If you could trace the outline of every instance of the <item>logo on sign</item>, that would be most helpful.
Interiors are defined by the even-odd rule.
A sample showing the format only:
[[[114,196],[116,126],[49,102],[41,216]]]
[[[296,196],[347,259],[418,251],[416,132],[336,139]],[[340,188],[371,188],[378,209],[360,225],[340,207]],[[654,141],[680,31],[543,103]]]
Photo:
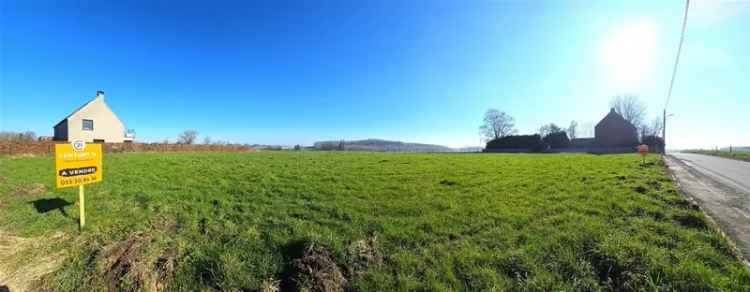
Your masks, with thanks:
[[[73,148],[76,152],[80,152],[84,150],[86,145],[84,140],[75,140],[71,142],[71,144]]]

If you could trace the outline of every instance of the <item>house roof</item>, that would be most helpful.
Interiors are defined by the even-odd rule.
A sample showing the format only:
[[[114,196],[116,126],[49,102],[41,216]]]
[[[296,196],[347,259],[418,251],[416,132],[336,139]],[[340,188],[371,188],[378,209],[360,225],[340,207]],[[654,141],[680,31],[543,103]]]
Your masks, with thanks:
[[[54,125],[56,126],[63,122],[72,116],[76,113],[80,111],[84,108],[90,104],[95,101],[98,96],[96,96],[79,107],[64,118],[59,122],[56,124]]]
[[[104,92],[102,91],[97,91],[97,95],[93,98],[79,107],[64,118],[53,127],[57,127],[59,125],[64,122],[72,116],[85,108],[92,103],[100,98],[103,98]],[[122,123],[122,122],[114,111],[113,112],[105,102],[104,106],[109,109],[110,112],[114,115],[116,119]]]
[[[600,125],[606,121],[612,121],[618,123],[624,124],[632,128],[637,130],[635,126],[621,115],[613,108],[611,108],[610,112],[596,125],[597,129]]]
[[[80,111],[87,106],[93,102],[99,97],[97,96],[82,105],[68,115],[55,125],[56,126],[64,122],[76,113]]]

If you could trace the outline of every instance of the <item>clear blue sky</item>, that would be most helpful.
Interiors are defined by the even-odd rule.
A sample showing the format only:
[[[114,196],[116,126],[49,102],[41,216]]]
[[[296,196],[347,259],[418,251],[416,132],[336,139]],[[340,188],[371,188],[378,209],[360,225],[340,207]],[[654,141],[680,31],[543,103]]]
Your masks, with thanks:
[[[613,2],[609,1],[262,1],[209,2],[167,1],[2,1],[0,29],[2,36],[0,126],[3,130],[32,130],[41,135],[52,135],[52,126],[95,94],[95,90],[105,90],[108,104],[142,141],[173,140],[182,129],[193,128],[213,138],[246,143],[285,144],[310,144],[316,140],[333,139],[380,138],[458,146],[479,144],[477,131],[484,111],[495,107],[514,116],[521,133],[532,132],[544,123],[568,124],[572,119],[589,128],[607,113],[611,96],[621,93],[639,94],[653,116],[663,107],[678,41],[684,1]],[[667,137],[671,147],[707,147],[750,143],[750,2],[694,2],[670,110],[676,115],[670,119]]]

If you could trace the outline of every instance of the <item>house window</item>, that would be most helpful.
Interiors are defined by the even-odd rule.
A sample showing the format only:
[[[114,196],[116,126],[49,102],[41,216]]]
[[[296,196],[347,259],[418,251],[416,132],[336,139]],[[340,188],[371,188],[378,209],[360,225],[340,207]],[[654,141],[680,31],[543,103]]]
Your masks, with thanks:
[[[83,119],[82,127],[82,131],[83,130],[93,131],[94,127],[93,120],[91,120]]]

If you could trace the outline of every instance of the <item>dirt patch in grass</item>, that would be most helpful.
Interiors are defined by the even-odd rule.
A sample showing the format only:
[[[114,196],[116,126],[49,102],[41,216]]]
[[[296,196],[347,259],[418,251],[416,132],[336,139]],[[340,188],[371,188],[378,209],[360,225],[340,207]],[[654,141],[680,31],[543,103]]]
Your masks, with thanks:
[[[672,206],[683,209],[687,209],[696,211],[700,211],[701,209],[699,204],[692,200],[688,198],[681,196],[675,196],[666,200],[666,203]]]
[[[704,229],[708,227],[706,220],[701,215],[691,212],[687,213],[683,213],[677,214],[673,216],[674,220],[676,221],[681,225],[686,227],[700,229]]]
[[[454,186],[458,184],[457,182],[450,180],[444,179],[439,182],[441,185],[448,186]]]
[[[32,196],[45,193],[46,191],[46,186],[40,183],[34,183],[34,184],[16,187],[15,191],[15,195],[24,197],[28,196]]]
[[[643,164],[645,163],[640,164],[640,167],[643,168],[650,168],[655,166],[656,164],[653,162],[646,162],[648,163]]]
[[[177,251],[174,249],[168,249],[165,253],[158,257],[154,264],[153,268],[155,272],[155,277],[152,286],[153,287],[152,291],[162,291],[166,290],[167,286],[166,284],[170,282],[173,279],[176,266]]]
[[[655,180],[652,180],[648,182],[647,185],[653,189],[659,191],[657,190],[661,190],[661,183]]]
[[[134,291],[142,289],[146,287],[152,275],[148,265],[143,262],[142,256],[144,248],[152,241],[152,237],[145,235],[131,235],[127,239],[116,244],[107,249],[104,254],[104,276],[107,286],[110,291],[115,291],[130,290]],[[165,270],[168,262],[164,261],[161,265]],[[126,286],[122,284],[126,278],[130,283]]]
[[[347,266],[349,274],[356,277],[364,273],[368,268],[382,265],[383,259],[378,247],[377,235],[371,235],[366,238],[355,241],[350,244],[347,250],[349,260],[348,267]]]
[[[339,266],[337,264],[331,252],[324,247],[313,243],[308,245],[301,257],[293,261],[294,274],[294,281],[300,290],[317,291],[331,292],[338,291],[344,291],[348,286],[348,282]]]
[[[15,257],[20,254],[38,250],[42,243],[48,243],[51,241],[58,241],[65,238],[64,233],[58,232],[51,236],[47,236],[35,238],[26,238],[14,236],[0,231],[0,284],[4,285],[10,291],[35,291],[39,286],[39,280],[44,276],[56,270],[64,259],[64,255],[60,252],[56,253],[49,253],[37,254],[30,259],[22,262],[17,262]]]
[[[532,268],[530,266],[527,262],[527,259],[522,257],[518,255],[511,255],[501,259],[498,263],[501,271],[507,276],[512,278],[519,279],[523,280],[528,279],[532,272]]]
[[[38,155],[28,153],[24,153],[24,154],[11,155],[10,158],[11,159],[15,159],[30,158],[35,157]]]

